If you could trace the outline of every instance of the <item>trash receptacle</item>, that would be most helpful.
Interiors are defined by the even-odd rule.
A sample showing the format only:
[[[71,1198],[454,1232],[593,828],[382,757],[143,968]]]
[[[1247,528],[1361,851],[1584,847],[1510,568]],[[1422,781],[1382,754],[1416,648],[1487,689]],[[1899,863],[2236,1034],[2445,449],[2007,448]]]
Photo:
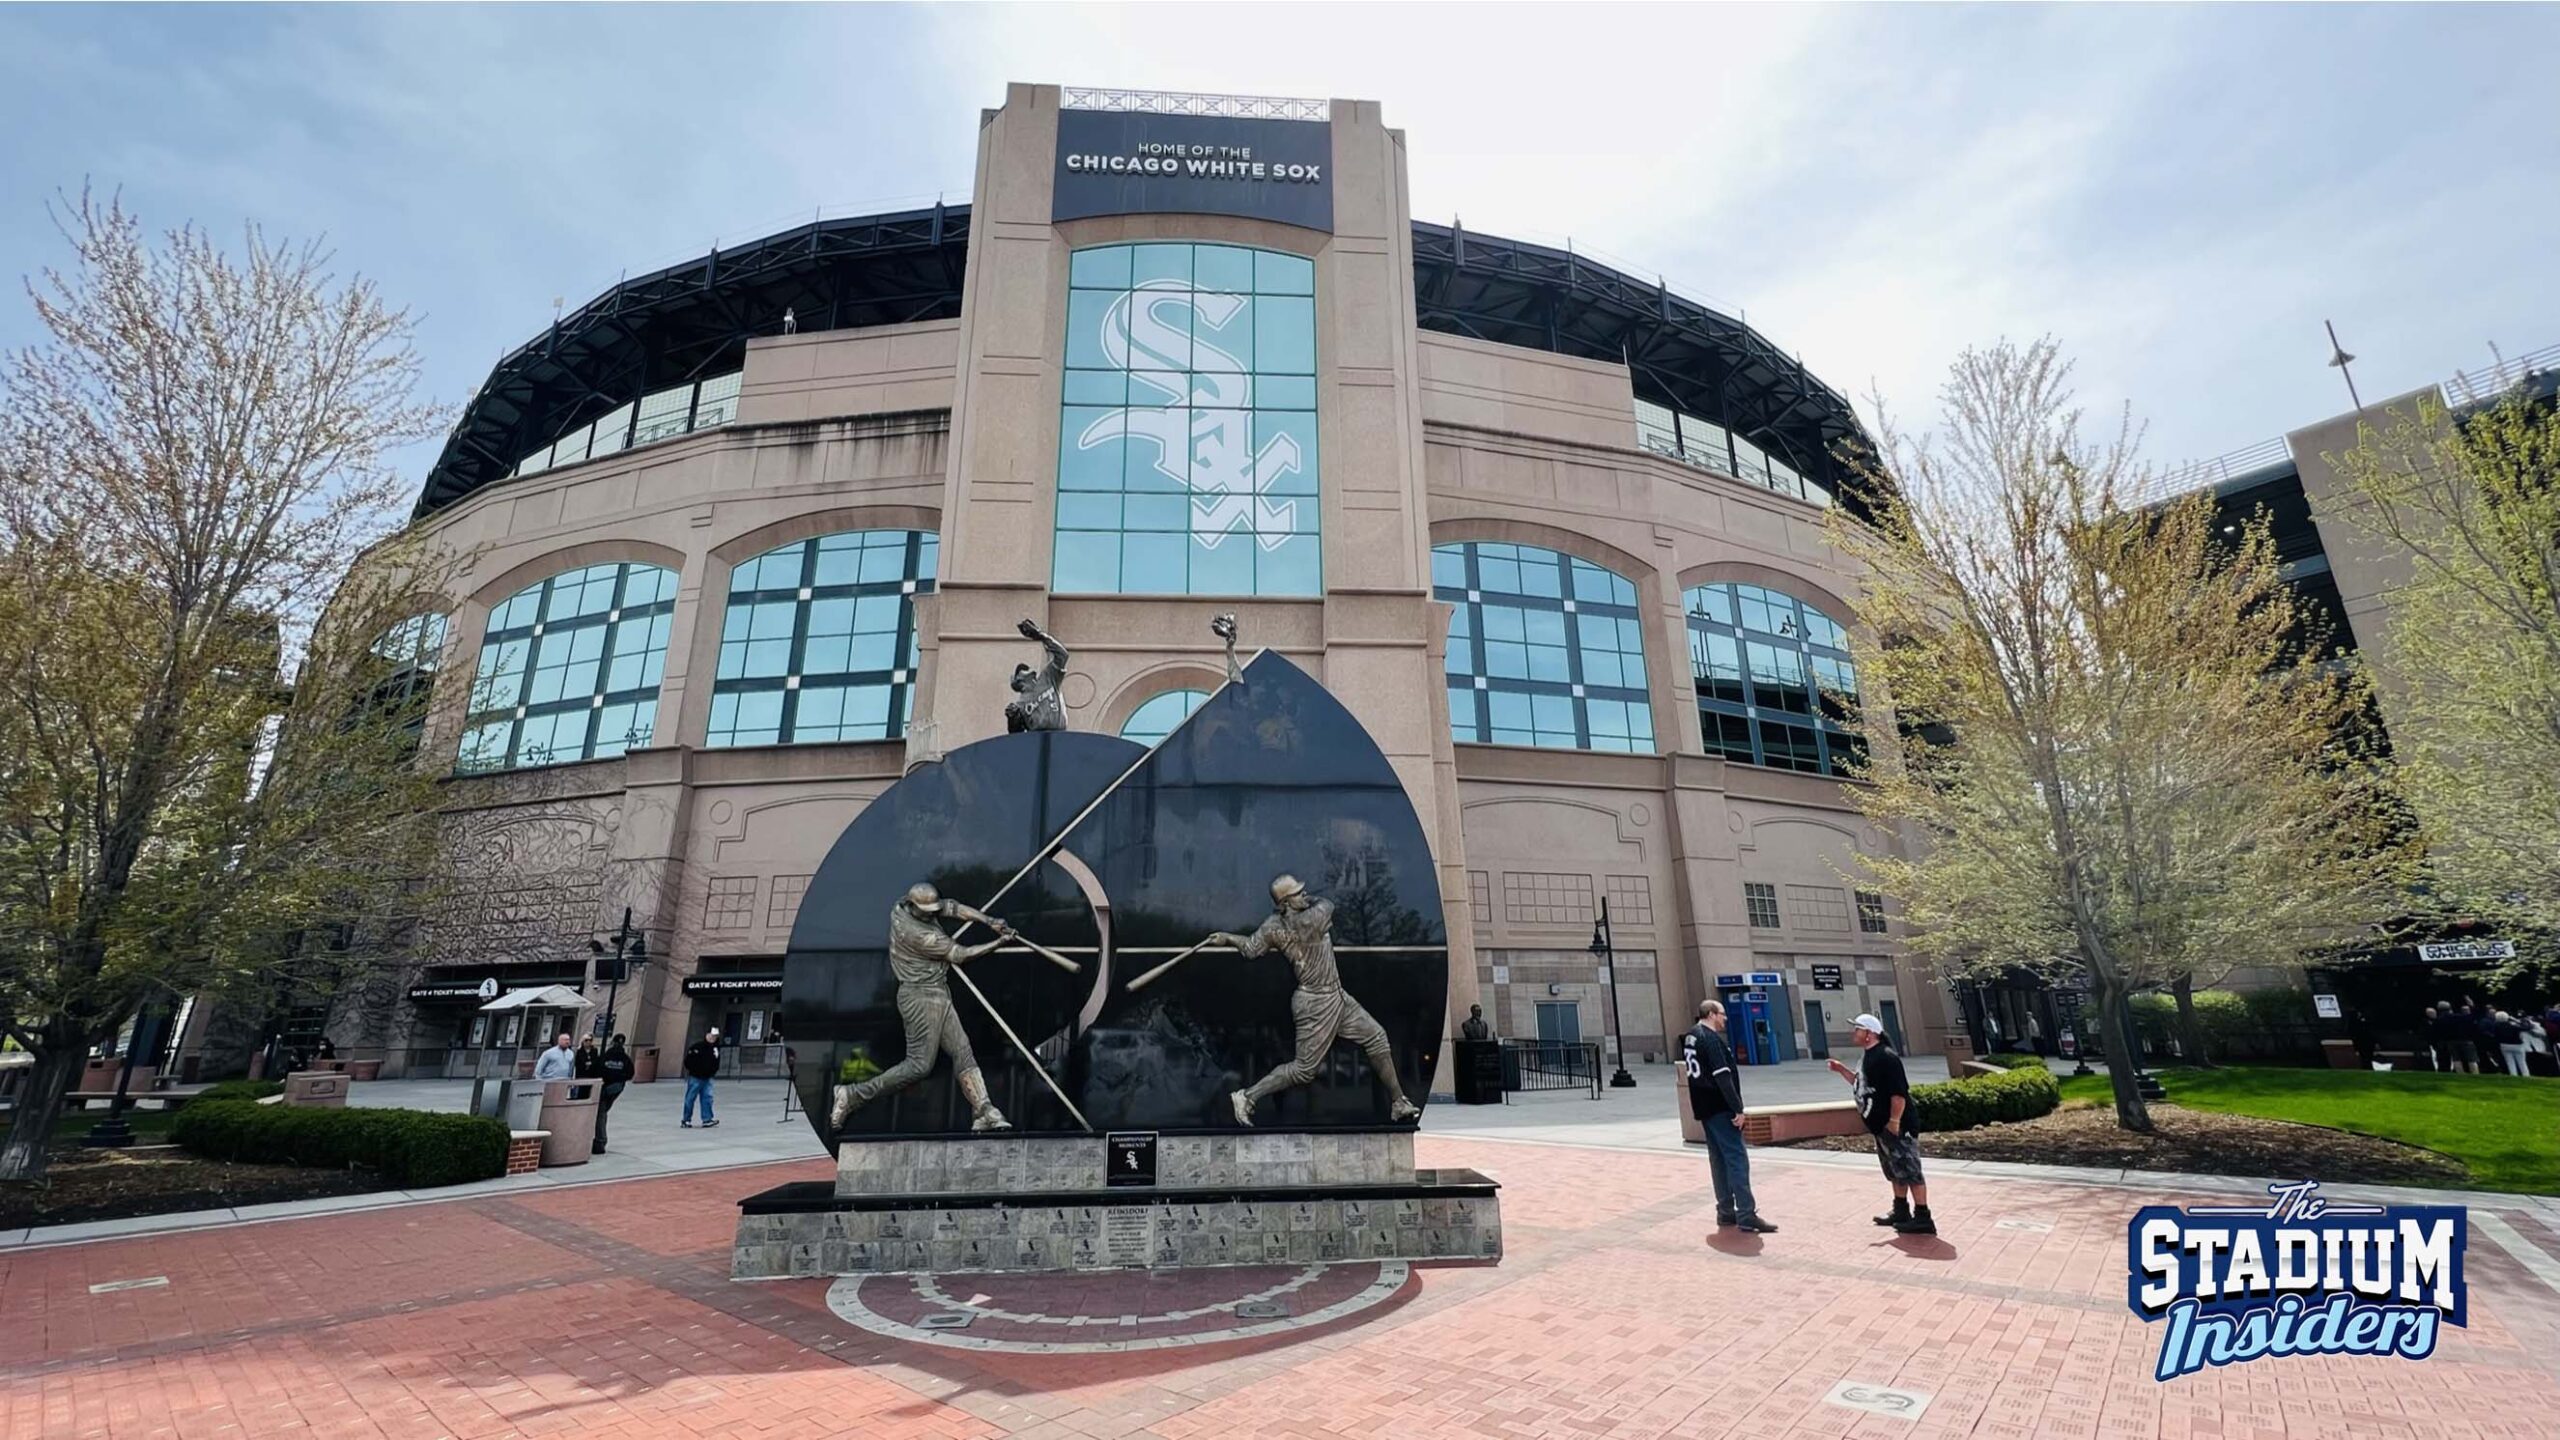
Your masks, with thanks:
[[[652,1083],[658,1078],[659,1062],[659,1047],[654,1045],[644,1045],[635,1048],[635,1072],[631,1083]]]
[[[511,1131],[528,1131],[542,1128],[541,1115],[544,1108],[544,1093],[542,1085],[502,1079],[498,1083],[504,1115]]]
[[[543,1143],[542,1166],[547,1167],[585,1164],[591,1159],[601,1081],[592,1079],[547,1081],[541,1088],[539,1123],[533,1127],[549,1132]]]

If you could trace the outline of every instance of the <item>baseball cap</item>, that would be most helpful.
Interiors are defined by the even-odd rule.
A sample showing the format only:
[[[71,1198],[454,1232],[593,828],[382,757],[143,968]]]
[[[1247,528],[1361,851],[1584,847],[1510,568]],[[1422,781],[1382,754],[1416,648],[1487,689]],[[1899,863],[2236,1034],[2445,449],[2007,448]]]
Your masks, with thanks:
[[[1853,1028],[1865,1030],[1881,1035],[1886,1034],[1886,1027],[1878,1017],[1871,1013],[1860,1013],[1851,1020]]]

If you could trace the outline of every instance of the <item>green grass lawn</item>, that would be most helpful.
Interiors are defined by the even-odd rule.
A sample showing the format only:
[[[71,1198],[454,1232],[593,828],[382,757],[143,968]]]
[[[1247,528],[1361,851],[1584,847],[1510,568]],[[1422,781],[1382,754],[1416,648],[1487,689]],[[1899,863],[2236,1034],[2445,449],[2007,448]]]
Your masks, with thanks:
[[[2190,1108],[2308,1124],[2378,1137],[2437,1151],[2465,1163],[2479,1188],[2538,1194],[2560,1194],[2560,1080],[2452,1074],[2246,1067],[2210,1070],[2170,1069],[2156,1072],[2171,1101]],[[2105,1075],[2061,1079],[2064,1097],[2112,1104],[2112,1092]]]
[[[136,1108],[127,1110],[125,1117],[139,1144],[167,1143],[167,1134],[179,1112],[171,1110],[144,1110]],[[54,1138],[56,1142],[75,1142],[85,1137],[90,1127],[107,1119],[110,1112],[102,1105],[90,1109],[64,1112],[56,1124]]]

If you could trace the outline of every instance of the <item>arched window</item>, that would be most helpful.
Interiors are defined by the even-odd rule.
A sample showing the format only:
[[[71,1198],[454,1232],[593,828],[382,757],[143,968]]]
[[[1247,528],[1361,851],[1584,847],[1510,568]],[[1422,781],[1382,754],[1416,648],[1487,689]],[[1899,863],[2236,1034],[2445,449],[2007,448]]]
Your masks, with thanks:
[[[1842,627],[1820,609],[1780,592],[1756,585],[1721,583],[1692,587],[1683,594],[1706,752],[1738,761],[1806,772],[1848,775],[1864,765],[1867,751],[1858,709],[1859,688]]]
[[[838,533],[781,546],[740,564],[732,573],[705,746],[712,747],[891,739],[905,735],[918,661],[914,619],[914,597],[934,590],[939,538],[929,531],[875,530]]]
[[[1120,737],[1152,747],[1160,742],[1209,698],[1208,692],[1186,689],[1166,692],[1152,697],[1140,705],[1121,726]]]
[[[1540,547],[1469,541],[1437,546],[1433,552],[1434,595],[1456,605],[1447,646],[1448,693],[1454,738],[1463,741],[1650,753],[1654,744],[1636,595],[1630,582],[1599,566]]]
[[[438,613],[422,613],[395,624],[373,643],[370,654],[379,665],[363,705],[368,711],[400,726],[413,750],[423,734],[424,723],[449,632],[448,616]]]
[[[1304,257],[1223,245],[1168,243],[1093,247],[1071,256],[1052,589],[1058,593],[1321,594],[1313,264]]]
[[[610,757],[650,743],[678,577],[666,569],[641,563],[606,563],[556,575],[520,592],[490,613],[473,685],[457,770],[479,772]]]

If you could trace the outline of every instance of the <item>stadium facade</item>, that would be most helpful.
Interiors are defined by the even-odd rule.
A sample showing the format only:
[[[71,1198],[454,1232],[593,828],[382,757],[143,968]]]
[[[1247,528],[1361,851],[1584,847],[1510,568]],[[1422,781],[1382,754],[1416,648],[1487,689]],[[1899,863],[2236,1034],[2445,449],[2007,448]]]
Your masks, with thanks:
[[[819,858],[864,804],[912,766],[1001,730],[1010,672],[1042,654],[1016,627],[1027,616],[1073,651],[1063,690],[1070,728],[1158,738],[1225,675],[1214,615],[1318,677],[1377,737],[1431,832],[1452,943],[1451,1024],[1478,1003],[1504,1036],[1608,1042],[1612,993],[1592,940],[1605,903],[1629,1058],[1664,1052],[1701,995],[1749,1002],[1741,1032],[1764,1060],[1845,1048],[1849,1016],[1876,1010],[1929,1050],[1946,1038],[1943,995],[1897,976],[1894,915],[1845,876],[1886,841],[1855,814],[1838,775],[1865,751],[1847,648],[1854,584],[1820,534],[1858,425],[1843,398],[1739,321],[1579,255],[1412,218],[1403,137],[1372,102],[1235,99],[1016,85],[984,116],[971,204],[817,222],[616,285],[499,362],[423,484],[414,527],[475,559],[449,614],[419,626],[436,698],[423,743],[450,783],[464,887],[396,980],[330,1016],[332,1038],[411,1074],[469,1067],[553,1023],[481,1014],[481,994],[558,982],[607,999],[594,948],[630,913],[652,959],[619,994],[614,1026],[668,1052],[717,1023],[759,1063],[794,915]]]

